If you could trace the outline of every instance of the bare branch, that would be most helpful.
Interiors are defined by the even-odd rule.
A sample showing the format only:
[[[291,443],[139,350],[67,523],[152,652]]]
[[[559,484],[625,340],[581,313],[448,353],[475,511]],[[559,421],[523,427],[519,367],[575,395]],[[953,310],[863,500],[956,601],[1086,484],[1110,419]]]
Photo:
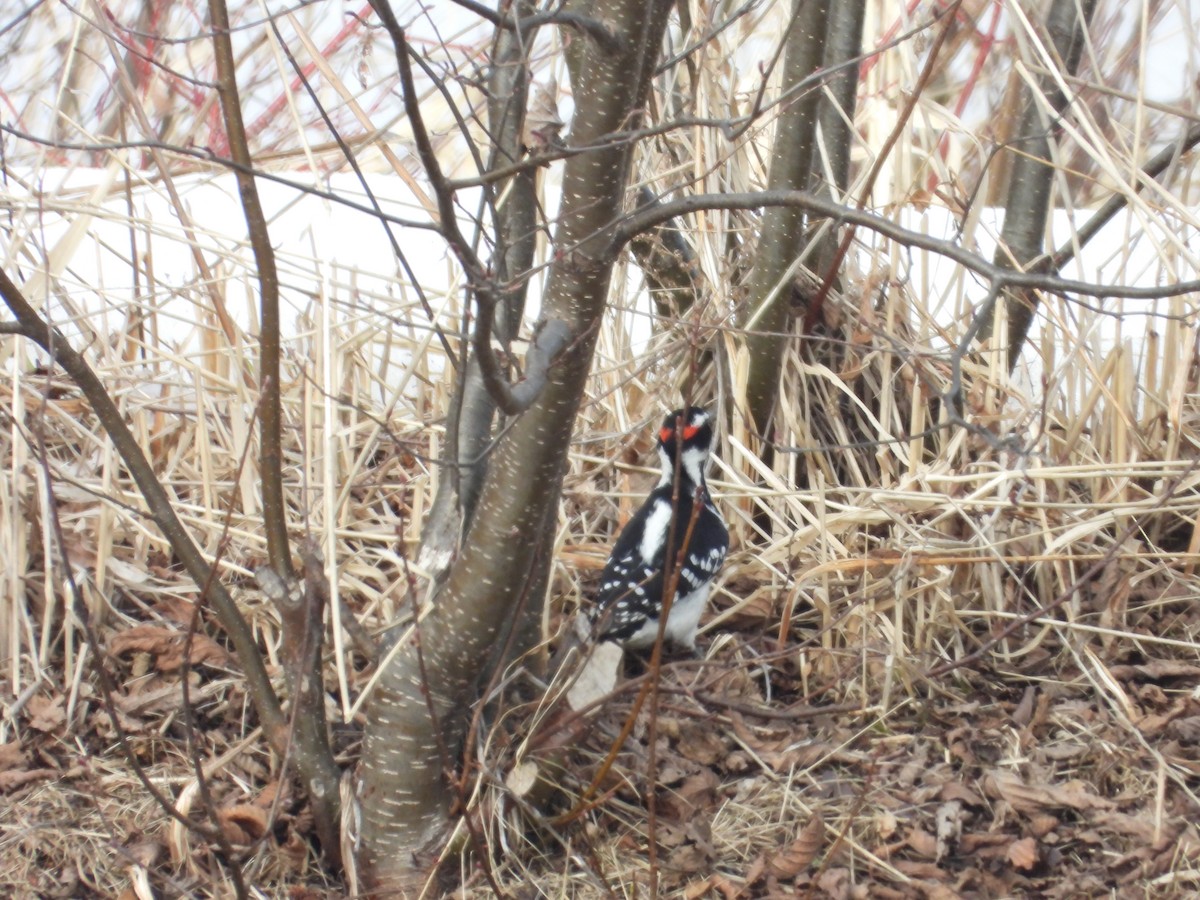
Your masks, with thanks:
[[[534,14],[515,19],[509,16],[502,16],[494,10],[474,0],[452,0],[458,5],[480,16],[497,27],[523,35],[528,34],[540,27],[552,24],[570,27],[589,36],[610,53],[617,53],[621,51],[623,44],[619,36],[597,19],[572,11],[561,9]]]
[[[285,56],[332,137],[353,171],[370,203],[371,214],[379,221],[392,248],[393,254],[403,270],[433,328],[449,363],[456,370],[459,366],[459,361],[442,329],[437,326],[437,318],[419,281],[389,224],[402,224],[406,227],[414,227],[408,223],[396,222],[385,213],[367,179],[352,148],[335,125],[306,74],[287,45],[273,17],[270,24],[280,50]],[[420,227],[428,228],[432,227],[421,222]]]
[[[854,209],[807,191],[764,191],[758,192],[695,195],[664,202],[656,208],[637,210],[624,217],[612,230],[614,245],[619,248],[639,234],[673,218],[704,210],[750,210],[770,206],[793,206],[838,222],[862,227],[909,247],[931,251],[952,260],[988,280],[1016,287],[1033,288],[1064,295],[1076,294],[1101,298],[1110,297],[1151,300],[1182,295],[1200,290],[1200,280],[1150,287],[1106,284],[1067,279],[1039,272],[1023,272],[997,265],[956,244],[905,228],[889,219],[867,211]]]
[[[16,318],[22,333],[41,347],[82,390],[138,487],[156,524],[197,585],[210,584],[209,595],[220,621],[228,633],[244,672],[248,692],[256,708],[268,739],[275,750],[283,755],[288,742],[286,721],[251,630],[224,584],[212,575],[211,568],[176,515],[173,504],[109,393],[90,366],[57,329],[52,329],[30,305],[15,283],[0,268],[0,295]]]
[[[485,279],[484,267],[459,228],[454,203],[454,193],[442,171],[441,166],[424,122],[409,56],[410,51],[404,30],[395,17],[388,0],[369,0],[371,7],[379,18],[392,41],[401,83],[403,105],[423,171],[428,179],[438,207],[438,229],[447,241],[473,285],[481,285]]]
[[[371,5],[391,38],[398,65],[405,110],[418,154],[438,207],[439,229],[462,266],[475,297],[477,309],[473,343],[486,387],[500,409],[510,415],[523,411],[533,402],[543,386],[552,356],[530,362],[526,379],[518,386],[510,385],[491,346],[491,338],[498,292],[492,278],[459,227],[454,202],[454,189],[443,173],[423,119],[413,75],[407,39],[387,0],[370,0]]]
[[[1091,240],[1118,212],[1129,204],[1132,195],[1126,193],[1119,193],[1112,196],[1092,214],[1086,223],[1079,227],[1074,235],[1050,257],[1047,268],[1056,273],[1077,254],[1079,249]],[[1195,124],[1173,144],[1165,148],[1148,161],[1141,171],[1141,175],[1132,186],[1135,193],[1139,192],[1185,154],[1200,144],[1200,124]]]
[[[217,89],[232,159],[243,166],[235,174],[255,263],[260,292],[260,360],[259,387],[263,394],[260,410],[261,436],[260,476],[263,504],[263,522],[270,563],[282,577],[290,578],[293,572],[287,528],[287,518],[282,479],[282,410],[280,396],[280,327],[279,280],[265,216],[253,177],[248,171],[253,161],[247,142],[236,78],[236,66],[232,46],[228,11],[224,0],[210,0],[209,7],[213,30],[212,39],[217,75]]]

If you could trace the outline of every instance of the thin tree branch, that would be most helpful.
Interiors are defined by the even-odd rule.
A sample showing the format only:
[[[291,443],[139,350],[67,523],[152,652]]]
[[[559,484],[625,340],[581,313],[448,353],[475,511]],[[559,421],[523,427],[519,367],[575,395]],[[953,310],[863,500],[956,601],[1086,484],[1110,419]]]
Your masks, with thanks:
[[[699,194],[664,202],[655,208],[635,210],[622,218],[612,231],[614,246],[618,249],[637,235],[672,218],[704,210],[751,210],[767,206],[793,206],[836,221],[864,228],[909,247],[931,251],[952,260],[985,279],[1020,288],[1034,288],[1058,294],[1077,294],[1099,298],[1116,297],[1131,299],[1155,300],[1200,291],[1200,280],[1178,282],[1172,285],[1141,287],[1097,283],[1063,278],[1041,272],[1023,272],[999,266],[960,246],[904,227],[886,218],[867,211],[854,209],[807,191],[764,191],[721,194]]]
[[[0,268],[0,295],[16,317],[21,333],[43,349],[81,389],[141,492],[153,519],[197,586],[211,583],[210,599],[242,665],[248,691],[272,748],[284,754],[288,741],[286,722],[252,632],[223,583],[211,575],[211,567],[193,542],[177,516],[172,502],[112,398],[92,368],[57,329],[52,329],[33,308],[4,271]]]
[[[546,352],[539,352],[536,338],[526,361],[526,378],[516,385],[510,384],[491,345],[498,292],[492,278],[459,227],[454,203],[454,190],[442,170],[423,119],[413,75],[408,44],[404,30],[396,19],[388,0],[368,0],[392,40],[400,78],[404,106],[416,149],[437,204],[439,229],[464,270],[475,298],[477,310],[472,343],[485,385],[500,409],[508,415],[514,415],[525,410],[534,402],[544,386],[553,357],[571,342],[569,328],[564,335],[565,323],[545,322],[542,332],[547,341]]]
[[[217,73],[217,89],[231,156],[241,167],[235,175],[255,262],[260,291],[259,387],[263,395],[260,402],[261,445],[259,478],[262,486],[263,522],[270,565],[286,580],[290,580],[294,573],[288,537],[286,504],[282,480],[282,409],[280,395],[280,327],[279,282],[274,253],[254,177],[249,172],[253,159],[248,147],[236,79],[236,67],[232,46],[228,11],[224,0],[209,0],[214,57]]]
[[[370,214],[380,222],[391,246],[395,257],[406,275],[434,330],[451,367],[458,370],[459,361],[443,331],[436,324],[437,319],[425,293],[395,235],[389,225],[405,223],[394,222],[385,213],[359,164],[353,149],[340,133],[305,73],[284,39],[274,18],[270,18],[270,24],[280,50],[285,56],[335,142],[353,171],[370,203]]]
[[[374,216],[390,224],[427,231],[438,231],[438,225],[425,221],[403,218],[310,184],[304,184],[250,164],[243,164],[216,154],[207,148],[194,148],[152,140],[107,140],[92,142],[73,142],[43,138],[0,121],[0,133],[7,133],[18,139],[51,149],[98,153],[119,150],[148,150],[171,154],[199,162],[203,162],[237,173],[245,173],[257,179],[263,179],[354,211]],[[369,133],[350,139],[355,143],[363,143],[374,139],[376,135]],[[155,184],[157,180],[147,175],[145,181]],[[433,319],[433,312],[427,308],[427,314]]]
[[[451,0],[457,5],[479,16],[499,28],[525,35],[545,25],[561,25],[573,28],[589,36],[610,53],[620,52],[623,45],[619,36],[605,26],[600,20],[578,13],[562,9],[533,14],[517,18],[501,15],[491,8],[473,0]]]
[[[1060,271],[1076,254],[1088,242],[1121,210],[1131,202],[1132,196],[1128,193],[1119,193],[1112,196],[1094,212],[1092,216],[1050,257],[1047,268],[1054,273]],[[1132,186],[1134,194],[1140,193],[1149,183],[1185,154],[1200,144],[1200,124],[1194,124],[1178,141],[1162,150],[1146,163],[1137,179]]]

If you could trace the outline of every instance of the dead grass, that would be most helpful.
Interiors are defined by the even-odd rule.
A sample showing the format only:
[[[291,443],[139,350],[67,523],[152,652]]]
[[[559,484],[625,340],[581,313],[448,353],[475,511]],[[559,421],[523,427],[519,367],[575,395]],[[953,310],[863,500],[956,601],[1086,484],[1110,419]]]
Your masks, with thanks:
[[[875,339],[845,346],[821,363],[799,352],[790,360],[782,442],[810,452],[777,454],[769,469],[751,451],[730,397],[719,399],[727,425],[712,480],[735,537],[707,627],[705,659],[667,664],[658,711],[656,866],[663,896],[760,896],[800,890],[819,896],[1169,896],[1189,893],[1200,878],[1194,812],[1200,721],[1195,521],[1198,513],[1192,381],[1142,369],[1137,392],[1118,389],[1127,345],[1085,369],[1095,376],[1084,421],[1055,408],[1055,383],[1037,410],[991,371],[968,373],[972,418],[1019,437],[1010,444],[949,428],[922,441],[874,443],[931,424],[941,362],[892,352]],[[13,571],[23,573],[21,602],[8,609],[11,695],[22,698],[6,717],[0,878],[17,894],[114,895],[147,880],[156,892],[224,896],[228,883],[209,845],[169,822],[136,781],[102,709],[76,623],[63,614],[63,580],[43,547],[48,498],[38,480],[31,431],[44,429],[67,546],[121,686],[115,699],[135,757],[183,809],[197,808],[195,760],[203,764],[228,832],[244,845],[247,877],[265,893],[331,891],[309,853],[305,807],[280,787],[278,766],[258,740],[219,629],[206,617],[194,644],[189,727],[180,691],[181,636],[196,594],[138,511],[138,498],[73,388],[30,373],[5,385],[5,406],[23,413],[5,439],[7,495],[23,515],[7,518]],[[312,532],[332,550],[339,601],[376,628],[403,606],[398,536],[413,557],[418,524],[433,492],[445,382],[426,345],[401,345],[425,358],[419,389],[383,394],[366,354],[334,327],[320,324],[291,342],[289,462],[297,537]],[[546,733],[521,703],[500,709],[479,750],[485,776],[477,796],[500,883],[548,896],[627,896],[648,889],[647,710],[642,711],[593,808],[570,814],[632,708],[632,689],[610,700],[555,775],[563,793],[551,808],[521,810],[502,787],[526,747]],[[229,517],[221,572],[238,586],[263,556],[254,475],[234,481],[246,441],[245,390],[236,374],[245,337],[187,362],[193,378],[148,384],[113,357],[138,337],[124,330],[99,345],[100,359],[193,531],[211,554]],[[554,571],[553,627],[588,594],[614,530],[647,485],[648,428],[689,353],[686,322],[651,366],[644,357],[599,359],[566,484]],[[351,707],[369,673],[340,633],[329,654],[328,686],[344,710]],[[249,588],[241,600],[270,653],[278,636],[274,611]],[[628,348],[629,338],[612,319],[600,346]],[[357,752],[354,723],[338,730],[345,762]],[[477,868],[466,868],[461,892],[487,893]],[[1161,356],[1190,359],[1190,342]],[[754,516],[769,516],[773,533],[762,535]],[[1158,424],[1174,408],[1179,428]]]
[[[656,771],[648,772],[649,711],[642,710],[593,807],[574,809],[632,711],[636,689],[621,689],[564,754],[537,745],[559,725],[518,689],[502,696],[475,752],[481,774],[472,797],[496,879],[515,897],[646,897],[652,868],[646,798],[656,801],[655,860],[662,897],[1192,897],[1200,887],[1196,792],[1200,784],[1200,528],[1200,445],[1195,306],[1190,298],[1102,307],[1044,297],[1037,336],[1014,379],[992,351],[963,361],[964,415],[977,429],[924,430],[945,422],[950,356],[980,299],[966,274],[932,278],[924,255],[873,238],[847,268],[845,292],[827,308],[821,336],[788,356],[775,455],[765,464],[740,414],[747,366],[732,315],[750,221],[738,213],[703,213],[685,225],[710,292],[687,321],[650,324],[636,275],[619,266],[560,507],[548,629],[554,633],[587,597],[616,531],[649,483],[650,425],[678,401],[700,345],[715,354],[696,396],[719,409],[722,430],[712,482],[734,540],[702,639],[703,660],[671,660],[662,673]],[[0,681],[9,704],[0,725],[0,888],[12,896],[230,897],[231,883],[210,842],[185,833],[148,796],[125,753],[185,812],[200,810],[198,767],[260,896],[337,896],[311,853],[308,815],[259,737],[219,625],[203,614],[183,705],[182,638],[199,591],[174,563],[87,404],[24,344],[5,337],[0,444]],[[36,179],[4,182],[13,256],[35,261],[30,278],[117,397],[193,535],[238,595],[279,680],[277,615],[249,578],[264,557],[255,438],[254,314],[244,295],[254,264],[220,221],[186,228],[142,201],[115,204],[125,163],[110,157],[107,189],[38,192]],[[312,243],[281,262],[292,330],[285,352],[286,470],[294,540],[312,535],[324,549],[336,603],[379,630],[406,609],[402,557],[412,558],[435,490],[451,384],[430,323],[409,284],[331,262]],[[908,124],[871,205],[903,220],[931,183],[960,201],[989,142],[933,100]],[[639,171],[660,190],[735,191],[761,186],[769,119],[735,143],[714,128],[674,132],[647,149]],[[1163,283],[1193,276],[1196,220],[1185,185],[1151,189],[1133,200],[1127,242],[1088,277]],[[1144,145],[1125,144],[1090,106],[1067,136],[1071,171],[1099,171],[1097,184],[1130,194]],[[777,27],[783,6],[771,4],[713,39],[690,76],[697,116],[730,116],[727,64],[748,37]],[[919,50],[905,42],[866,67],[858,120],[865,159],[893,128],[895,93],[919,67]],[[326,674],[341,761],[354,762],[361,725],[355,708],[371,672],[339,625],[331,625]],[[66,556],[109,654],[126,749],[108,720],[49,536],[52,515],[63,523]],[[139,293],[89,280],[72,267],[95,243],[141,277]],[[284,128],[276,160],[287,176],[344,162]],[[551,803],[524,806],[511,788],[514,769],[528,761],[562,789]],[[426,295],[445,333],[457,334],[461,286],[450,267]],[[990,256],[989,222],[958,208],[962,244]],[[465,856],[452,888],[465,898],[489,893],[475,857]],[[154,270],[172,249],[193,244],[199,262],[184,279]],[[383,116],[345,106],[339,126],[390,135]],[[189,145],[203,127],[178,115],[169,138]],[[79,56],[104,58],[90,27],[77,36]],[[386,153],[372,164],[412,183],[406,164]],[[156,192],[173,178],[129,165]],[[45,441],[54,496],[41,474],[37,434]],[[339,93],[360,93],[326,70]]]

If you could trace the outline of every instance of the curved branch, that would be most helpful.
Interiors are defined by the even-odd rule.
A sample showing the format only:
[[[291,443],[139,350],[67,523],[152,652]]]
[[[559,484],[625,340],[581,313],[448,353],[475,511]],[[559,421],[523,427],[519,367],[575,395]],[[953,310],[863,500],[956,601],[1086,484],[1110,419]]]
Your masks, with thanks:
[[[16,318],[16,328],[6,323],[4,332],[22,334],[43,349],[81,389],[145,499],[148,510],[161,532],[196,584],[208,586],[208,597],[229,636],[243,669],[248,691],[272,748],[282,755],[288,746],[287,724],[251,630],[224,584],[212,575],[211,568],[176,515],[172,502],[112,398],[94,371],[58,330],[53,328],[34,310],[15,283],[0,268],[0,295]]]
[[[544,320],[537,330],[526,354],[524,379],[514,384],[509,382],[490,345],[494,315],[494,304],[481,301],[474,334],[473,347],[485,385],[499,408],[507,415],[512,416],[525,411],[534,403],[547,383],[550,370],[559,354],[571,344],[573,336],[570,326],[560,319]]]
[[[1037,272],[1022,272],[993,264],[972,251],[938,238],[909,229],[877,214],[848,207],[808,191],[763,191],[725,194],[700,194],[664,202],[656,207],[639,209],[623,217],[612,231],[613,248],[618,250],[638,235],[676,217],[706,210],[751,210],[769,206],[788,206],[800,208],[843,224],[849,224],[869,230],[907,246],[934,252],[997,284],[1038,289],[1058,294],[1078,294],[1100,298],[1117,297],[1128,299],[1153,300],[1200,291],[1200,279],[1147,288],[1080,281]]]
[[[561,9],[528,15],[515,19],[510,16],[503,16],[487,6],[474,0],[452,0],[456,4],[486,20],[497,27],[524,35],[545,25],[554,24],[570,27],[589,36],[602,48],[611,53],[620,53],[624,45],[621,38],[599,20],[579,13]]]

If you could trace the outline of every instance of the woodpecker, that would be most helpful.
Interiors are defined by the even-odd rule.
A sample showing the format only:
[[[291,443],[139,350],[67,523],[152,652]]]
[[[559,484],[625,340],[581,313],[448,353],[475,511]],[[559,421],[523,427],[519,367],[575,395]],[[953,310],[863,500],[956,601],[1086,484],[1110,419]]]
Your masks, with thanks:
[[[714,579],[724,560],[728,546],[728,530],[708,491],[705,477],[713,436],[712,418],[698,406],[672,412],[664,421],[658,433],[657,448],[662,470],[660,481],[619,535],[602,576],[597,602],[591,613],[594,631],[600,641],[613,641],[633,650],[652,646],[657,637],[667,583],[664,574],[669,567],[676,588],[663,636],[686,650],[694,650],[696,633]]]

